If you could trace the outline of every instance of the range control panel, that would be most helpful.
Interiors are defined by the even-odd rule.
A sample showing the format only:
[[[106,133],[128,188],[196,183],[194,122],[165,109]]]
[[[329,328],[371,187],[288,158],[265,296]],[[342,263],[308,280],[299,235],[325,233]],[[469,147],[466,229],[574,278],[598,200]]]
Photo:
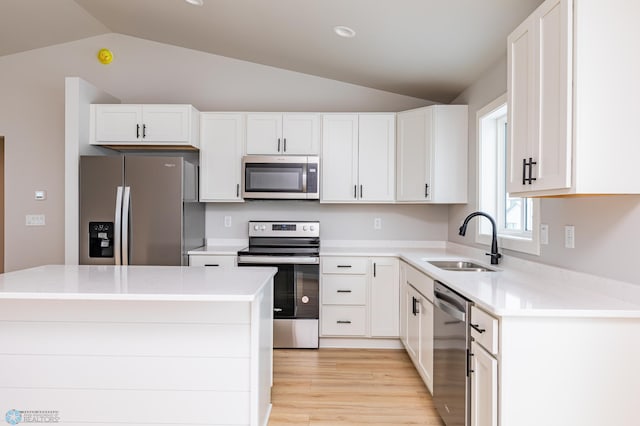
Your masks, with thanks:
[[[282,221],[249,221],[249,237],[319,237],[320,229],[320,223],[316,221],[286,222]]]

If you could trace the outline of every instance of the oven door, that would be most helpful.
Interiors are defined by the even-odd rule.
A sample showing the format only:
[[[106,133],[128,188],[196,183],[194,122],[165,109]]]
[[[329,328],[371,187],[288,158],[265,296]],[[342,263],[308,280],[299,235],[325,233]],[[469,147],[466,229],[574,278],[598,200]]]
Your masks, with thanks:
[[[277,267],[278,271],[274,277],[274,348],[318,348],[319,340],[319,264],[276,264],[252,263],[248,261],[244,261],[237,266],[264,266]]]

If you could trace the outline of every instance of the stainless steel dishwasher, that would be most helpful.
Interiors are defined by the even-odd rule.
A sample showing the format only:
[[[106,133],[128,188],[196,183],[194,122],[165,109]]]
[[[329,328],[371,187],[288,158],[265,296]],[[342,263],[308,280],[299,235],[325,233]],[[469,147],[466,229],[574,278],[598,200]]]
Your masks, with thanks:
[[[443,284],[436,281],[434,287],[434,379],[433,400],[438,411],[447,426],[469,426],[469,379],[468,368],[469,336],[469,314],[471,302]]]

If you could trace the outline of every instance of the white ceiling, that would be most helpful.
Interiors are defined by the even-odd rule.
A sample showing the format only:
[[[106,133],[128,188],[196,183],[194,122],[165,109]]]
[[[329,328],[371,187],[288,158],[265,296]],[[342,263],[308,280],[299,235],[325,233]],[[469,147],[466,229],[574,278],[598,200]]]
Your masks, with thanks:
[[[203,7],[192,6],[181,0],[1,0],[0,5],[0,56],[111,32],[119,33],[276,67],[305,73],[439,102],[449,102],[506,53],[506,36],[540,4],[543,0],[206,0]],[[358,32],[354,39],[341,39],[331,31],[335,25],[346,25]]]

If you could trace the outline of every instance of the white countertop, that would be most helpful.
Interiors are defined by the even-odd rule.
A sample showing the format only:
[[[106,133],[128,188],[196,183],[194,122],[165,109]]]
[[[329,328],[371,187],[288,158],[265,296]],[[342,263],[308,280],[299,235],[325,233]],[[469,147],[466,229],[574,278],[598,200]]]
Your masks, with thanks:
[[[400,258],[436,280],[440,281],[471,300],[478,306],[497,316],[536,316],[640,318],[640,286],[585,274],[505,256],[499,265],[489,265],[489,257],[484,255],[484,251],[450,243],[444,248],[426,248],[393,246],[381,247],[365,245],[361,247],[349,246],[322,246],[321,256],[392,256]],[[498,270],[495,272],[464,272],[443,270],[428,263],[425,259],[434,260],[467,259]]]
[[[276,272],[276,268],[269,267],[219,268],[164,266],[95,266],[50,265],[6,273],[0,275],[0,299],[98,300],[179,301],[253,301],[262,288]]]

